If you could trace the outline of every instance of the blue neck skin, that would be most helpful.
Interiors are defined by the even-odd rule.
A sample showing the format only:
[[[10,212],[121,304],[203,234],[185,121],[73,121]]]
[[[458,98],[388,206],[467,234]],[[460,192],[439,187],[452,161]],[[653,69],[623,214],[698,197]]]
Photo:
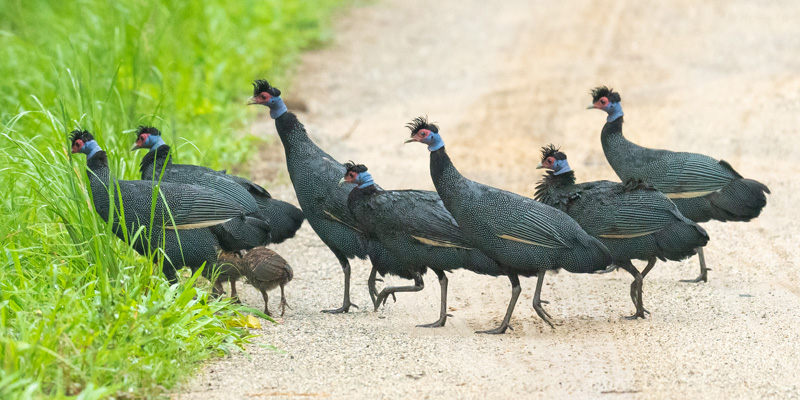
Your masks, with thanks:
[[[607,122],[612,122],[623,116],[624,114],[620,103],[611,103],[602,110],[608,113]]]
[[[358,177],[355,183],[359,184],[356,186],[360,189],[366,188],[366,187],[374,185],[373,179],[369,173],[367,172],[361,172],[363,173],[359,173]]]
[[[86,154],[87,158],[87,160],[94,156],[97,152],[102,150],[97,142],[93,140],[86,142],[82,148],[81,148],[80,152]]]
[[[166,144],[163,140],[160,135],[150,135],[145,142],[145,147],[149,147],[149,151],[153,151],[159,147]]]
[[[552,175],[559,175],[572,171],[566,159],[562,160],[556,160],[553,165],[552,170],[554,171]]]
[[[278,96],[279,97],[273,97],[269,100],[267,104],[270,109],[270,116],[273,120],[278,118],[288,111],[288,110],[284,103],[282,99]]]
[[[428,150],[432,152],[440,149],[445,146],[443,140],[439,134],[432,131],[428,138],[423,142],[428,144]]]

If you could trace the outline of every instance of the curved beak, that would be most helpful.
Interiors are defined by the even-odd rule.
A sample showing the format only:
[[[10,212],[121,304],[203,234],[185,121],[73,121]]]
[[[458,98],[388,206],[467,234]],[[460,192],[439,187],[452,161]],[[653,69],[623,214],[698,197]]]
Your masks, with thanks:
[[[344,177],[340,179],[338,183],[339,187],[340,186],[344,183],[346,182]]]
[[[590,104],[586,109],[591,109],[595,108],[594,104]]]
[[[406,140],[405,139],[404,144],[412,143],[410,142],[414,142],[416,141],[412,138]]]
[[[259,104],[256,101],[255,96],[253,96],[247,100],[246,105],[250,105]]]
[[[542,164],[540,162],[536,167],[536,169],[542,169],[544,168]]]
[[[130,150],[131,151],[135,151],[143,148],[138,145],[139,144],[134,144]]]

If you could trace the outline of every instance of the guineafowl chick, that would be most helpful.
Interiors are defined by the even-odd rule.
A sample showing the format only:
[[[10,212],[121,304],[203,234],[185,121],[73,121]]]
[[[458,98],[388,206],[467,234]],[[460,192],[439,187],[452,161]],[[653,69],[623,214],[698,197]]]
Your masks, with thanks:
[[[237,272],[247,277],[248,282],[261,292],[265,303],[264,314],[272,316],[268,308],[268,297],[267,292],[279,286],[281,290],[281,316],[284,316],[285,309],[288,305],[284,292],[284,287],[293,277],[293,270],[285,260],[275,252],[265,247],[258,247],[247,251],[222,253],[219,257],[221,264],[226,264],[231,267],[220,266],[220,271],[230,278]],[[231,296],[236,297],[235,277],[231,281]]]

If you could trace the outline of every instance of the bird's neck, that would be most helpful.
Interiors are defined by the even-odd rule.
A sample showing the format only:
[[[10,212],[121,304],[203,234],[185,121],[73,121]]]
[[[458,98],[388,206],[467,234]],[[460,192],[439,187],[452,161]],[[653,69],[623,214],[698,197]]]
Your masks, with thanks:
[[[270,108],[270,117],[273,119],[277,119],[283,115],[288,112],[288,110],[282,99],[279,97],[272,97],[275,101],[275,105]]]
[[[153,152],[157,149],[162,146],[166,146],[166,144],[163,140],[160,135],[152,135],[148,138],[153,141],[153,145],[150,147],[149,152]]]
[[[359,182],[360,182],[357,187],[357,188],[362,189],[364,189],[375,186],[374,180],[368,172],[363,172],[359,174]]]
[[[620,117],[610,122],[607,122],[604,126],[601,133],[601,142],[604,153],[607,160],[614,170],[619,174],[625,163],[629,161],[629,157],[632,152],[632,148],[637,146],[624,137],[622,132],[623,118]]]
[[[90,186],[94,198],[100,195],[107,197],[108,188],[111,181],[111,174],[108,164],[108,160],[106,152],[102,150],[97,150],[87,161],[87,175],[89,179]]]
[[[564,160],[556,160],[553,166],[558,168],[553,170],[553,175],[560,175],[565,174],[572,171],[566,159],[562,159]]]
[[[355,210],[361,203],[363,201],[372,196],[376,194],[380,191],[375,184],[373,184],[362,188],[359,186],[354,187],[348,195],[348,207],[354,215],[358,221],[360,219]]]
[[[291,154],[297,150],[301,150],[310,147],[319,149],[309,137],[303,125],[292,112],[286,112],[276,119],[276,128],[286,153],[288,159]]]
[[[81,150],[86,154],[87,160],[91,158],[96,155],[99,151],[103,151],[102,150],[97,142],[93,140],[89,140],[91,141],[86,142]]]
[[[548,171],[539,182],[536,187],[534,199],[545,204],[555,207],[558,202],[556,197],[562,189],[567,189],[572,187],[575,183],[576,178],[574,172],[570,170],[557,175],[551,171]]]
[[[443,146],[438,149],[430,152],[430,171],[433,182],[440,197],[445,198],[450,191],[464,178],[455,167],[452,162],[444,147]]]
[[[617,120],[621,118],[624,114],[620,103],[611,103],[604,109],[608,114],[607,118],[607,122],[612,122]]]
[[[140,171],[143,175],[142,179],[151,179],[156,180],[164,170],[172,164],[171,149],[169,145],[164,144],[155,149],[151,149],[143,158],[140,164]]]

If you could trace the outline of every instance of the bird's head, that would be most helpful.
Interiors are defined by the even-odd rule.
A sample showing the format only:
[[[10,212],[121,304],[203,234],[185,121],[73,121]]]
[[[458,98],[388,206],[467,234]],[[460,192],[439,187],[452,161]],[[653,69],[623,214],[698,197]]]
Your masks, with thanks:
[[[621,96],[616,92],[605,86],[595,88],[591,92],[592,100],[592,104],[587,107],[587,109],[599,109],[604,111],[609,114],[608,118],[608,122],[615,120],[623,115],[621,104]]]
[[[372,177],[367,171],[368,169],[364,164],[356,164],[351,161],[344,164],[346,171],[344,177],[339,182],[340,185],[344,183],[351,183],[355,184],[361,189],[374,184]]]
[[[102,150],[94,139],[93,135],[86,130],[77,129],[71,132],[69,139],[71,143],[71,153],[82,153],[86,155],[87,159],[92,157],[97,151]]]
[[[252,97],[248,100],[247,104],[252,105],[257,104],[269,107],[271,116],[274,120],[283,114],[288,110],[280,96],[282,91],[270,85],[268,81],[263,79],[258,80],[254,81],[253,86],[254,88]]]
[[[147,149],[152,150],[164,144],[165,144],[161,137],[161,132],[157,128],[148,126],[138,126],[136,133],[136,140],[131,149],[133,151],[140,149]]]
[[[552,144],[541,148],[542,156],[542,161],[538,164],[537,169],[545,169],[553,171],[554,176],[571,171],[570,167],[567,161],[567,157],[565,153],[561,152],[559,148],[556,147]]]
[[[270,107],[276,106],[277,100],[281,94],[280,90],[270,85],[268,81],[263,79],[260,79],[253,82],[254,92],[253,90],[253,95],[247,102],[248,105],[258,104]]]
[[[443,147],[444,143],[439,133],[439,128],[435,124],[428,122],[427,117],[423,116],[415,118],[409,123],[406,126],[411,132],[410,138],[405,141],[405,143],[417,142],[420,143],[427,144],[430,151],[434,151]]]

